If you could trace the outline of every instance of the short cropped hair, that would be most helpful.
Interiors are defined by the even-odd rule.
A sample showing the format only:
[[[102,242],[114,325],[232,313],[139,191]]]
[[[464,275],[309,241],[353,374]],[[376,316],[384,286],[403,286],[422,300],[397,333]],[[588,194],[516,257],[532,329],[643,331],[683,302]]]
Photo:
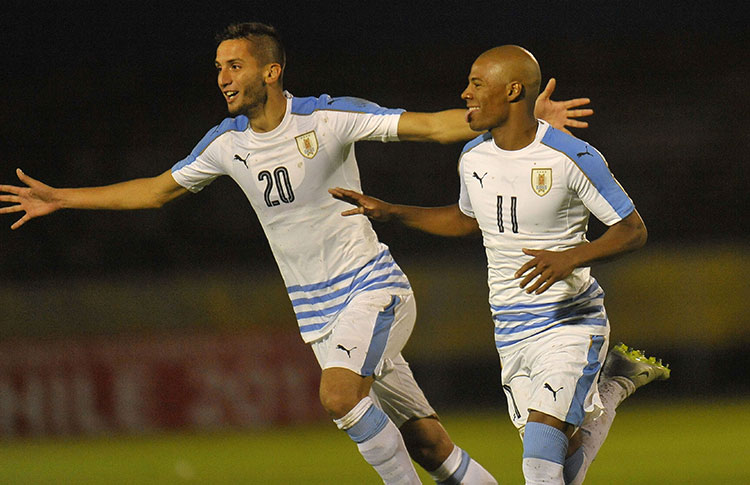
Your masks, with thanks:
[[[254,48],[254,54],[259,62],[263,65],[271,63],[277,63],[282,66],[282,70],[285,68],[286,56],[284,48],[282,44],[280,36],[274,27],[269,25],[258,22],[244,22],[229,25],[220,33],[216,35],[216,39],[217,45],[226,40],[241,39],[245,39],[251,42]]]

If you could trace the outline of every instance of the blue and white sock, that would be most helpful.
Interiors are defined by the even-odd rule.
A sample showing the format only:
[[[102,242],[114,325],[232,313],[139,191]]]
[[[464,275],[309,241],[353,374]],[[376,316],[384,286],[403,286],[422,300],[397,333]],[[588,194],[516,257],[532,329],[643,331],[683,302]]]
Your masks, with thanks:
[[[467,452],[454,445],[452,452],[448,457],[437,469],[430,472],[430,475],[438,485],[458,485],[462,484],[483,485],[497,485],[497,482],[492,475],[477,462],[471,458]]]
[[[363,399],[343,417],[334,421],[339,428],[345,431],[356,444],[363,457],[377,472],[386,484],[403,485],[422,484],[412,463],[402,437],[398,429],[382,410],[376,407],[369,396]]]
[[[563,432],[551,426],[535,422],[528,422],[525,427],[523,442],[523,472],[527,485],[547,484],[563,484],[563,465],[568,445],[568,439]]]

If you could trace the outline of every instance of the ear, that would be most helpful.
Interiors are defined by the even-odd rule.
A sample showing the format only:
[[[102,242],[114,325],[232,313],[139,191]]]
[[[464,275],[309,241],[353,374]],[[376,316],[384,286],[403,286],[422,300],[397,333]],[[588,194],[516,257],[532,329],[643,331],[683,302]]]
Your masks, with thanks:
[[[523,85],[520,81],[512,81],[507,84],[507,94],[509,102],[513,103],[522,100],[524,96],[525,89]]]
[[[267,64],[264,75],[264,79],[266,83],[275,83],[279,81],[281,77],[282,72],[282,68],[280,64],[276,63]]]

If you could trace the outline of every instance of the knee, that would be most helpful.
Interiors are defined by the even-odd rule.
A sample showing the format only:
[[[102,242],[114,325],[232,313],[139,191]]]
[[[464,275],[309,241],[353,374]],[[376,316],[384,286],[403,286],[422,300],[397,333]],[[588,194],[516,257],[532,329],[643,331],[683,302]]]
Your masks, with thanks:
[[[356,390],[339,387],[320,386],[319,393],[320,401],[323,407],[330,417],[334,419],[338,419],[346,415],[361,399],[357,394]]]
[[[373,379],[372,377],[363,377],[347,369],[339,368],[332,368],[324,370],[321,376],[319,391],[320,402],[326,411],[332,418],[337,419],[346,415],[361,400],[368,395]]]
[[[454,447],[453,442],[448,439],[444,441],[422,442],[413,442],[406,443],[407,449],[411,458],[423,468],[428,471],[432,471],[436,469],[447,459]]]
[[[421,466],[428,471],[437,469],[448,457],[454,448],[454,444],[437,418],[429,417],[408,421],[403,424],[400,430],[411,458]]]

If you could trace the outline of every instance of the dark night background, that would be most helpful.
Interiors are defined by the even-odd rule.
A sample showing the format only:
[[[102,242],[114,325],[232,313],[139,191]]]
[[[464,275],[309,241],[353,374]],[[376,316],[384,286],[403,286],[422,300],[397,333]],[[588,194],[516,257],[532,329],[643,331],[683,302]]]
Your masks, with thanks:
[[[672,378],[639,391],[640,396],[689,400],[725,396],[738,403],[750,396],[748,369],[750,237],[748,94],[748,19],[742,4],[682,2],[542,2],[521,4],[494,2],[121,2],[31,2],[5,2],[0,17],[0,184],[18,184],[15,168],[56,187],[93,186],[160,174],[187,155],[204,134],[226,116],[226,108],[216,84],[214,35],[231,22],[253,20],[275,24],[285,42],[288,60],[284,85],[295,96],[359,96],[389,107],[425,112],[465,106],[460,98],[472,61],[487,48],[510,43],[527,47],[539,59],[545,84],[552,75],[559,81],[554,100],[589,97],[595,112],[588,129],[574,131],[601,151],[647,223],[650,241],[643,250],[593,270],[606,291],[612,343],[621,340],[664,358],[674,369]],[[0,348],[30,348],[50,342],[57,351],[67,353],[67,340],[101,336],[113,342],[162,333],[165,347],[192,336],[278,329],[297,339],[294,315],[261,227],[240,189],[226,176],[201,192],[152,211],[67,211],[31,221],[15,232],[8,229],[19,215],[0,215]],[[404,353],[436,408],[503,405],[488,309],[484,252],[477,239],[440,239],[392,225],[374,225],[409,277],[418,300],[419,320]],[[430,206],[453,204],[458,196],[456,165],[461,145],[362,142],[356,146],[364,191],[387,200]],[[599,235],[604,227],[592,220],[590,238]]]
[[[588,128],[574,133],[599,149],[643,216],[650,234],[646,248],[592,270],[606,292],[612,343],[622,340],[672,364],[672,378],[640,389],[633,400],[639,425],[650,431],[651,409],[678,417],[683,404],[703,406],[674,425],[674,439],[698,445],[691,452],[643,439],[637,427],[622,434],[640,455],[622,454],[622,480],[650,483],[633,457],[651,455],[669,473],[713,466],[709,461],[725,450],[714,469],[743,474],[741,452],[731,436],[747,436],[747,406],[750,401],[750,315],[750,199],[748,98],[750,20],[745,2],[602,1],[512,2],[259,2],[4,1],[0,9],[0,184],[18,184],[15,168],[55,187],[93,186],[158,175],[188,155],[204,134],[227,115],[216,81],[214,34],[232,22],[254,20],[275,25],[288,51],[284,87],[296,96],[358,96],[388,107],[424,112],[466,106],[460,98],[472,61],[487,48],[510,43],[527,47],[540,61],[544,83],[553,75],[557,80],[556,100],[588,96],[595,111]],[[12,451],[2,440],[35,432],[33,416],[40,416],[38,434],[90,433],[109,441],[103,434],[170,428],[213,430],[218,424],[253,428],[292,421],[262,416],[252,423],[231,421],[226,390],[236,391],[246,409],[284,410],[289,403],[325,420],[318,398],[315,359],[302,343],[285,288],[255,214],[239,188],[226,176],[204,190],[153,211],[62,211],[10,231],[19,214],[0,215],[0,451]],[[389,224],[374,227],[409,277],[417,299],[419,319],[404,353],[433,406],[440,411],[492,409],[510,435],[488,307],[484,252],[478,239],[440,239]],[[454,204],[458,196],[456,165],[461,145],[360,142],[356,147],[364,191],[387,200],[428,206]],[[105,483],[138,480],[125,457],[126,474],[92,450],[77,467],[70,440],[59,440],[69,477],[85,477],[89,468],[111,473]],[[37,446],[0,462],[1,482],[13,470],[29,477],[55,468]],[[233,444],[214,454],[233,457],[226,471],[248,465],[255,471],[270,467],[253,456],[237,457]],[[704,413],[716,404],[724,416],[703,429]],[[301,449],[296,434],[293,444],[315,459],[316,440]],[[160,466],[148,450],[149,479]],[[592,220],[589,237],[597,237],[604,227]],[[237,362],[224,364],[235,348]],[[202,385],[194,376],[210,376]],[[40,483],[27,477],[16,483]]]
[[[286,44],[288,61],[284,87],[297,96],[326,94],[360,96],[389,107],[428,111],[463,106],[460,96],[472,60],[485,49],[508,42],[522,45],[537,55],[545,79],[557,77],[556,99],[590,96],[595,113],[588,129],[575,132],[604,152],[614,173],[635,201],[650,231],[650,244],[690,244],[748,240],[748,129],[744,119],[750,110],[745,87],[748,71],[747,16],[730,3],[664,2],[544,2],[519,5],[494,2],[415,2],[367,2],[281,3],[254,2],[165,4],[89,2],[12,2],[3,7],[0,41],[3,65],[0,75],[4,108],[0,111],[0,182],[16,184],[15,168],[54,186],[96,185],[160,173],[188,154],[203,134],[225,116],[225,106],[215,83],[213,34],[234,20],[260,20],[277,26]],[[18,231],[0,230],[0,273],[6,282],[62,275],[115,274],[147,271],[166,272],[182,268],[273,265],[262,230],[240,190],[228,179],[221,179],[199,195],[189,196],[160,211],[119,213],[71,211],[31,222]],[[454,203],[457,196],[455,165],[461,146],[362,143],[357,146],[364,190],[386,199],[425,205]],[[389,226],[376,229],[399,257],[462,249],[473,242],[436,239]],[[1,221],[6,228],[17,218],[5,215]]]

